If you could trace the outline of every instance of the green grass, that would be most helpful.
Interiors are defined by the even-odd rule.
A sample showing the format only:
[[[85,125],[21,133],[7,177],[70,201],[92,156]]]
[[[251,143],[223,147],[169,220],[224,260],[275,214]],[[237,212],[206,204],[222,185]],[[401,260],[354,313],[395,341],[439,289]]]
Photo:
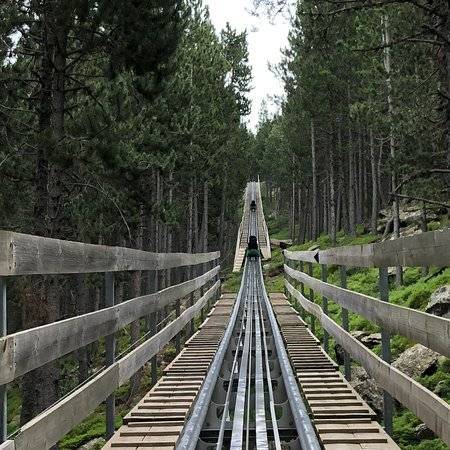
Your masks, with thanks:
[[[221,288],[222,292],[227,293],[237,293],[239,290],[241,282],[242,276],[242,269],[241,272],[237,273],[230,272],[230,273],[224,275],[224,281],[222,284]]]
[[[266,217],[266,224],[269,230],[270,237],[276,239],[290,239],[289,232],[289,221],[287,217],[280,215],[276,217],[270,215]]]

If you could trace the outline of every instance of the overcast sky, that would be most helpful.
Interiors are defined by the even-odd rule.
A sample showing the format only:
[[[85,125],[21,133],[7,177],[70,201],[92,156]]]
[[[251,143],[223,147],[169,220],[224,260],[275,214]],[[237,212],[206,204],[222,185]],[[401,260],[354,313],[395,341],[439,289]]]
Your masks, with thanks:
[[[283,91],[282,82],[274,76],[268,68],[268,64],[277,64],[281,58],[281,48],[287,47],[287,36],[289,28],[289,24],[287,20],[280,16],[272,23],[265,17],[254,17],[247,11],[251,8],[252,0],[206,0],[205,2],[209,7],[211,19],[218,32],[225,26],[226,22],[230,22],[231,26],[239,31],[248,30],[249,59],[253,74],[252,91],[250,95],[252,102],[252,110],[249,120],[249,125],[253,130],[257,123],[261,103],[267,96],[282,95]],[[268,99],[269,112],[275,111],[276,107],[271,105]]]

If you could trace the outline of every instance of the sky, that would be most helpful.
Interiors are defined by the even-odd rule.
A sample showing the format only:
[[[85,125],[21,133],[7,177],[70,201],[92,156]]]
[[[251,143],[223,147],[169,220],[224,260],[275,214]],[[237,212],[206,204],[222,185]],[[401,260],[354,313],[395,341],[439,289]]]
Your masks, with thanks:
[[[253,77],[250,98],[252,102],[252,110],[248,120],[249,128],[254,130],[257,125],[261,103],[265,99],[267,99],[269,113],[277,112],[277,106],[270,101],[270,97],[283,95],[282,81],[273,74],[268,67],[269,63],[273,65],[281,61],[281,49],[287,47],[287,37],[289,29],[289,21],[281,16],[277,16],[272,22],[266,17],[254,17],[247,10],[251,10],[252,0],[206,0],[205,4],[209,7],[211,20],[218,33],[229,21],[231,26],[239,31],[247,30],[248,34],[249,58]]]

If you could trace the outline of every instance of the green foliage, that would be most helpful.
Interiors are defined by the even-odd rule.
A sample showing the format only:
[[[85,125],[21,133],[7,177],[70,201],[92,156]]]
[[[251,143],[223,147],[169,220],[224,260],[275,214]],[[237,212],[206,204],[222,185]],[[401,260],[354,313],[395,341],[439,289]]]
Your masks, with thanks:
[[[450,283],[450,269],[446,269],[441,273],[434,276],[429,276],[424,279],[418,279],[415,283],[408,286],[404,286],[391,290],[390,297],[390,301],[396,304],[410,307],[416,309],[424,310],[431,294],[441,286]],[[418,269],[407,269],[405,278],[410,284],[414,279],[414,273],[417,278],[420,275]]]
[[[82,445],[96,438],[104,437],[106,431],[105,420],[105,413],[99,408],[95,413],[91,414],[88,418],[64,437],[60,444],[60,450],[74,450],[78,448]],[[116,429],[121,425],[121,418],[116,416]]]
[[[271,238],[278,239],[288,239],[289,237],[288,220],[286,216],[280,215],[276,215],[269,214],[266,218],[266,224],[268,228],[269,232]]]
[[[230,273],[226,275],[221,287],[223,293],[238,293],[241,282],[242,276],[242,271],[238,273],[236,273],[230,272]]]
[[[19,427],[20,421],[21,402],[22,402],[19,386],[14,383],[7,386],[7,414],[8,420],[7,429],[8,435],[13,432]]]

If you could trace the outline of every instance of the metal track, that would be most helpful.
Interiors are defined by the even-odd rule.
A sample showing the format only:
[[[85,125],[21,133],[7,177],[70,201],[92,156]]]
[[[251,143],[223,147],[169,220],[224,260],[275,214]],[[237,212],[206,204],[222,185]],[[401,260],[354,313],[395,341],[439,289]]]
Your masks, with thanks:
[[[215,359],[221,360],[220,370],[215,366],[215,380],[206,382],[200,391],[193,413],[187,423],[177,448],[182,449],[254,449],[262,450],[286,448],[316,450],[320,449],[316,434],[302,399],[292,371],[272,309],[265,290],[260,259],[251,259],[246,261],[240,290],[233,315],[238,313],[237,321],[231,320],[225,335],[231,335],[229,342],[222,342],[228,346],[217,353]],[[258,236],[258,216],[256,212],[249,212],[246,222],[248,227],[246,234]],[[250,202],[255,195],[252,184],[248,192]]]
[[[269,297],[266,293],[260,259],[246,260],[240,289],[235,302],[235,296],[222,296],[199,331],[187,342],[187,346],[165,370],[162,379],[124,419],[124,424],[105,449],[174,448],[182,450],[232,449],[281,450],[353,450],[362,449],[393,450],[398,448],[375,420],[375,414],[354,390],[339,372],[338,367],[321,348],[318,341],[283,294],[274,294]],[[245,209],[241,239],[254,235],[259,239],[260,221],[264,219],[260,211]],[[246,206],[256,197],[255,185],[251,182],[247,188]]]

